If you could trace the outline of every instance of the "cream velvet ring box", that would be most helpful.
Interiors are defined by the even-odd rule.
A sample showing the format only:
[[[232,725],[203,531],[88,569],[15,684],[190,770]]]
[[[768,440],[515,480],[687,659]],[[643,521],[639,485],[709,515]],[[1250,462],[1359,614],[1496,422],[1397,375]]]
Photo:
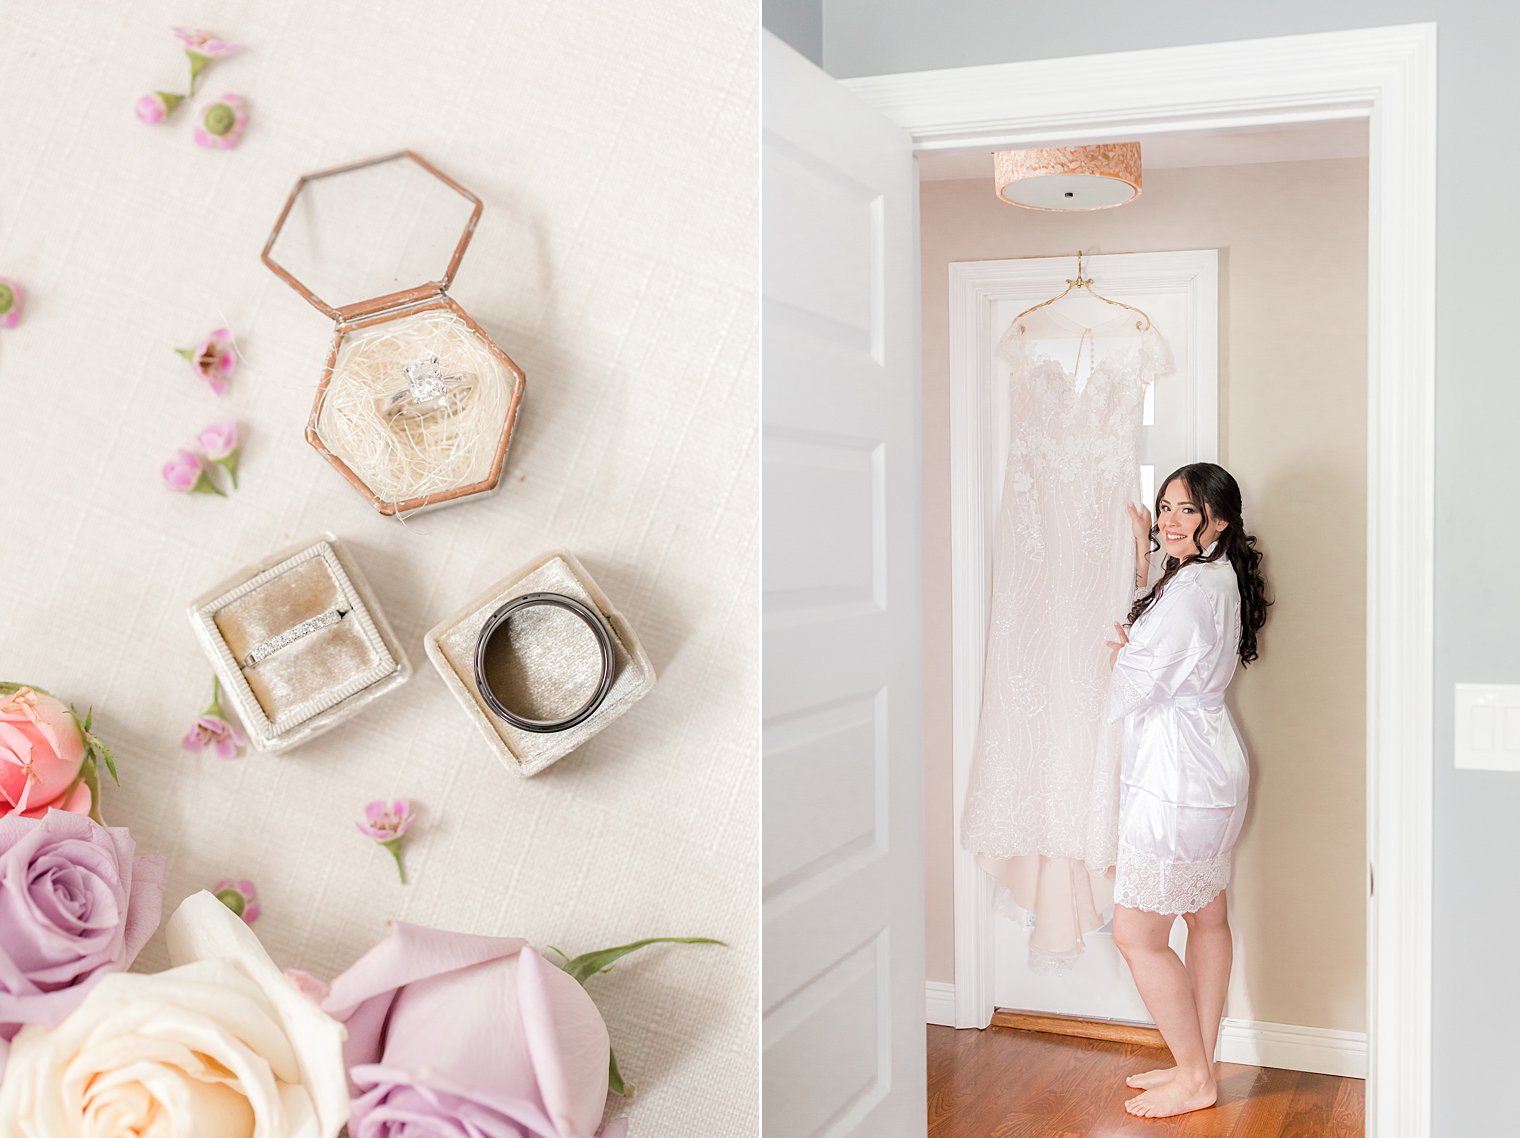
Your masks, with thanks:
[[[188,612],[195,632],[221,683],[223,701],[232,703],[256,749],[275,753],[297,746],[343,721],[410,678],[411,667],[362,575],[333,534],[282,550],[236,574],[193,602]]]
[[[553,550],[536,558],[480,595],[425,634],[426,655],[477,728],[507,769],[523,776],[532,776],[580,746],[625,712],[654,685],[653,665],[628,624],[572,553]],[[611,635],[614,673],[610,687],[598,707],[583,721],[562,731],[538,732],[521,729],[494,713],[477,685],[475,663],[477,640],[495,612],[513,599],[536,593],[554,593],[575,599],[595,611]],[[569,713],[596,689],[603,665],[598,644],[584,623],[563,609],[536,606],[515,612],[510,619],[510,651],[500,655],[487,681],[509,708],[535,718],[551,719]]]

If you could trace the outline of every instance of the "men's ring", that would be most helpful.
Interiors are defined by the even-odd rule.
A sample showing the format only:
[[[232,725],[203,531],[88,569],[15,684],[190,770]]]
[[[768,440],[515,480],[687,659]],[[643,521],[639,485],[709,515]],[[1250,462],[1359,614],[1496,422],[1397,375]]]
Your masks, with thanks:
[[[511,599],[498,608],[484,624],[477,640],[474,658],[474,670],[477,689],[492,712],[522,730],[541,733],[563,731],[582,723],[596,711],[612,686],[614,675],[614,657],[612,636],[601,616],[590,607],[575,598],[554,592],[534,592]],[[579,709],[560,719],[544,720],[528,718],[513,711],[505,705],[487,677],[486,662],[493,640],[504,631],[511,616],[523,609],[538,606],[560,607],[579,617],[593,633],[599,646],[601,670],[596,689]]]
[[[301,622],[258,644],[242,660],[242,667],[251,667],[291,644],[319,630],[336,625],[347,613],[348,609],[334,608]]]

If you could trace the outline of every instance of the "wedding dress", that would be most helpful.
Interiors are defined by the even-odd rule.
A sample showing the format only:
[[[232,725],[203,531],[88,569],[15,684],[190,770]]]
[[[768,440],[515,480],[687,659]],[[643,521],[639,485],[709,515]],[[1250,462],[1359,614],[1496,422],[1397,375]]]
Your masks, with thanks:
[[[997,346],[1010,383],[1010,442],[993,546],[993,572],[981,707],[960,831],[961,842],[996,881],[1000,909],[1014,916],[1007,902],[1033,916],[1028,963],[1035,972],[1063,972],[1081,957],[1084,933],[1105,924],[1112,912],[1117,838],[1122,726],[1108,721],[1109,653],[1114,621],[1123,621],[1134,596],[1134,543],[1125,503],[1138,499],[1138,436],[1146,384],[1170,368],[1164,343],[1153,329],[1138,330],[1133,312],[1089,329],[1048,308],[1014,322]],[[1066,366],[1078,354],[1090,361],[1086,374]],[[1061,360],[1040,348],[1058,340],[1063,347]]]

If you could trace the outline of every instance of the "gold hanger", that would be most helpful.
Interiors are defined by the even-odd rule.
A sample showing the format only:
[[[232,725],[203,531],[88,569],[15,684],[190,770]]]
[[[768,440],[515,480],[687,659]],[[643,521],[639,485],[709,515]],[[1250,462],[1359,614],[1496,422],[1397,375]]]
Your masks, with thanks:
[[[1105,303],[1119,307],[1135,313],[1145,321],[1143,325],[1137,321],[1136,328],[1142,332],[1151,328],[1151,321],[1148,315],[1140,309],[1097,293],[1092,287],[1093,280],[1082,276],[1082,263],[1083,253],[1080,249],[1077,254],[1077,274],[1075,279],[1067,279],[1067,287],[1063,292],[1025,310],[1015,317],[1013,323],[1018,324],[1020,333],[1025,331],[1024,326],[1018,323],[1031,313],[1059,301],[1078,288],[1086,290],[1088,294]]]

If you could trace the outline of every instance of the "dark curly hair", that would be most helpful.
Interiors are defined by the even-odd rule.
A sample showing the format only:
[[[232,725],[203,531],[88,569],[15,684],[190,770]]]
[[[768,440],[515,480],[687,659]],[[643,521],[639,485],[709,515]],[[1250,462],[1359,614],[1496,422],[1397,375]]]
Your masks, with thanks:
[[[1190,501],[1205,508],[1193,536],[1195,545],[1202,549],[1198,539],[1211,517],[1228,523],[1208,557],[1198,553],[1181,559],[1166,556],[1163,575],[1147,594],[1136,600],[1127,617],[1130,626],[1162,595],[1167,585],[1183,565],[1196,561],[1212,562],[1226,556],[1235,570],[1241,602],[1241,631],[1238,652],[1243,666],[1257,658],[1257,632],[1265,623],[1268,608],[1273,602],[1266,597],[1266,582],[1260,570],[1262,555],[1255,547],[1258,539],[1245,532],[1242,522],[1242,499],[1237,481],[1225,470],[1214,463],[1189,463],[1170,474],[1160,485],[1155,504],[1154,524],[1150,530],[1151,553],[1161,549],[1159,538],[1159,518],[1162,498],[1173,481],[1180,479],[1187,488]]]

